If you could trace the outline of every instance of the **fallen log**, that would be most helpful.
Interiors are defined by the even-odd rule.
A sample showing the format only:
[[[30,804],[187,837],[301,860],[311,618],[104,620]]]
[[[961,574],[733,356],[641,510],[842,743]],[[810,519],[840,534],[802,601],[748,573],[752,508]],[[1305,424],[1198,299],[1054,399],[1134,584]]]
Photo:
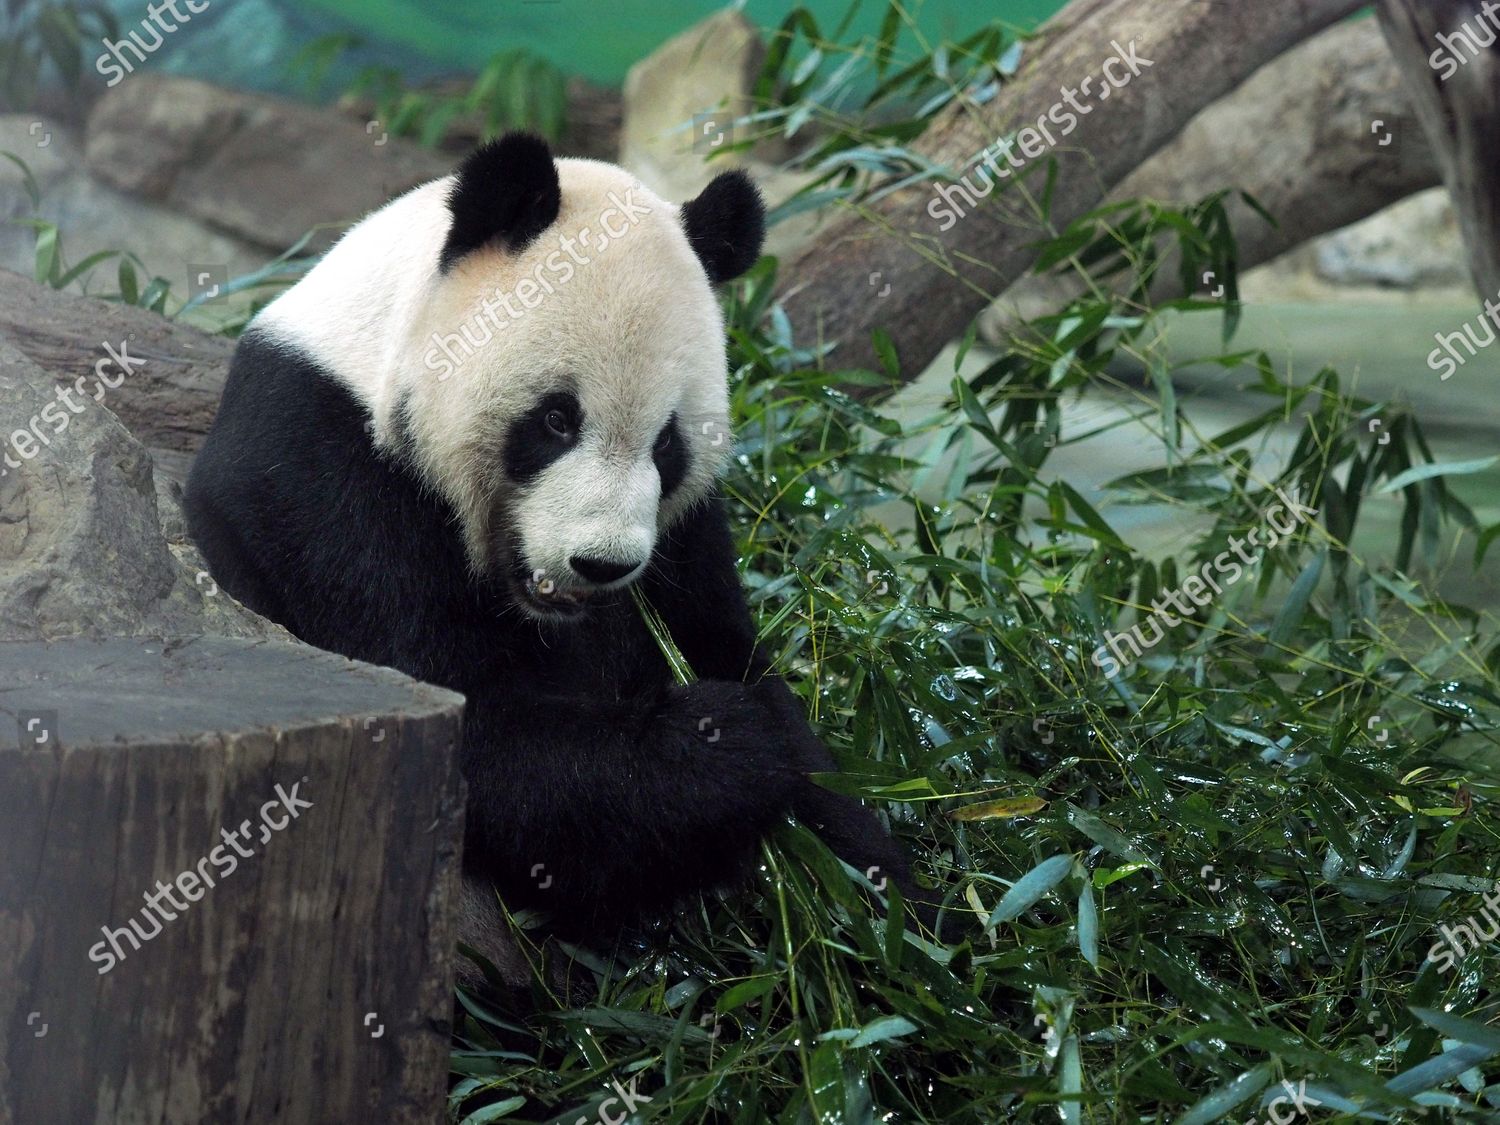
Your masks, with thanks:
[[[1500,7],[1457,0],[1382,0],[1378,8],[1381,27],[1404,77],[1418,119],[1435,153],[1456,208],[1474,280],[1488,311],[1500,297],[1500,141]]]
[[[1309,240],[1357,222],[1413,194],[1441,183],[1441,173],[1431,147],[1417,128],[1399,70],[1374,20],[1341,22],[1269,63],[1233,92],[1204,110],[1169,144],[1109,192],[1106,203],[1138,198],[1191,203],[1225,187],[1252,194],[1278,222],[1269,225],[1235,194],[1226,201],[1238,245],[1241,272],[1270,261]],[[1029,317],[1053,312],[1084,291],[1084,282],[1074,273],[1026,276],[1007,291],[983,320],[987,339],[997,339]],[[1174,255],[1168,253],[1158,269],[1152,295],[1158,301],[1182,296]]]
[[[1020,71],[991,104],[977,110],[957,102],[943,111],[914,147],[935,162],[969,173],[971,185],[980,186],[975,160],[1019,128],[1011,155],[1031,155],[1043,133],[1038,124],[1051,121],[1061,134],[1070,113],[1074,129],[1030,159],[1033,172],[1053,156],[1059,164],[1050,221],[1056,229],[1098,204],[1125,177],[1170,142],[1201,109],[1231,91],[1263,65],[1363,6],[1359,0],[1270,0],[1252,5],[1191,0],[1073,0],[1029,46]],[[869,334],[882,326],[897,346],[904,378],[913,378],[996,296],[1022,275],[1045,228],[1021,203],[1017,186],[1026,169],[973,211],[949,224],[934,182],[893,193],[830,225],[785,265],[781,296],[801,346],[837,342],[839,366],[877,366]],[[1084,80],[1099,84],[1105,74],[1121,77],[1130,66],[1128,85],[1095,87],[1086,111],[1068,108],[1065,93],[1089,97]],[[866,280],[878,273],[891,289],[874,302]],[[1040,178],[1027,180],[1033,194],[1040,191]]]

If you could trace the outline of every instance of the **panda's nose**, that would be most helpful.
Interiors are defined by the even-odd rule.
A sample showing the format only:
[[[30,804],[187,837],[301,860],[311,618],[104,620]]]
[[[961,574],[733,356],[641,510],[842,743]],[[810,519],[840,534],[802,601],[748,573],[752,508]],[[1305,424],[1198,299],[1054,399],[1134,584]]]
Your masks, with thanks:
[[[574,555],[569,558],[569,563],[572,569],[588,581],[601,585],[605,585],[622,579],[636,571],[641,564],[637,562],[624,562],[581,555]]]

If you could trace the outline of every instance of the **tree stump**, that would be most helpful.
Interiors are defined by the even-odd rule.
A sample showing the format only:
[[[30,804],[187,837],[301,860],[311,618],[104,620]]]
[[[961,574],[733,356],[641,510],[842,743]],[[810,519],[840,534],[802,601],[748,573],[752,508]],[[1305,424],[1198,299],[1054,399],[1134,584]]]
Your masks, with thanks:
[[[284,642],[211,637],[174,641],[137,638],[0,644],[0,1113],[0,1123],[432,1122],[440,1119],[447,1068],[463,801],[457,758],[462,698],[395,673]]]

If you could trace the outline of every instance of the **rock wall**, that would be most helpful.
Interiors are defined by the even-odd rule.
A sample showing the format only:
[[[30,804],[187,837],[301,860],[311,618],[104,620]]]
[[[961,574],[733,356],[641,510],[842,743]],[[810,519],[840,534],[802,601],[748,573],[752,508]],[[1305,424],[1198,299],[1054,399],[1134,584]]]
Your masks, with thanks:
[[[93,373],[75,379],[40,366],[0,328],[0,416],[6,423],[0,438],[0,640],[47,640],[65,637],[216,634],[233,637],[288,636],[220,592],[187,537],[173,489],[159,489],[152,456],[105,405],[112,390]],[[101,348],[97,362],[107,382],[122,376],[109,353]]]

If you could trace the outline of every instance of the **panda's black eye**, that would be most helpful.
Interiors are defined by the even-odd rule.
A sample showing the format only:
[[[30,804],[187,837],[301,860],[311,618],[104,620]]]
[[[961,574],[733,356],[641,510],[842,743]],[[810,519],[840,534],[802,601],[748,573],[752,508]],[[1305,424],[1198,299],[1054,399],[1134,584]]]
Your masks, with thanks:
[[[544,425],[553,436],[564,439],[570,439],[574,436],[575,430],[574,420],[563,410],[554,408],[546,413],[544,420]]]
[[[672,439],[672,426],[669,424],[666,428],[665,426],[654,443],[653,450],[654,454],[659,454],[663,453],[670,447]]]

